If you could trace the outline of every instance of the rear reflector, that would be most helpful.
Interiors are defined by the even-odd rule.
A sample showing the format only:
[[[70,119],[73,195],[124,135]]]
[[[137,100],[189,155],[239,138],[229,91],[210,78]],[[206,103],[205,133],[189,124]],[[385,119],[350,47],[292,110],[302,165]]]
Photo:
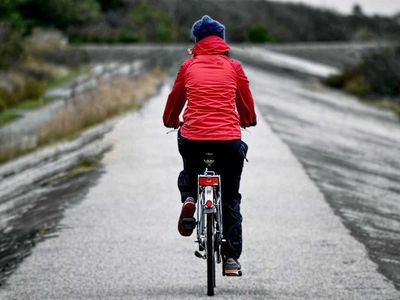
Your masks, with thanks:
[[[211,200],[207,200],[205,204],[206,208],[211,208],[213,206],[213,202]]]
[[[217,186],[219,183],[219,179],[218,177],[208,176],[202,176],[200,177],[199,178],[199,185],[202,186]]]

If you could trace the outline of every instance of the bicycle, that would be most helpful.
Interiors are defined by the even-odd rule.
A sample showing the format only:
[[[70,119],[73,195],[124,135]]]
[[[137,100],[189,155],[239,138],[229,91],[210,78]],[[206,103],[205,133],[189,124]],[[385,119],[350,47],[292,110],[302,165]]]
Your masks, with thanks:
[[[197,239],[196,241],[199,245],[199,250],[195,252],[195,256],[207,260],[207,296],[213,296],[216,285],[215,276],[215,263],[220,264],[223,260],[221,252],[221,246],[224,241],[223,236],[222,209],[221,196],[221,180],[220,175],[210,169],[215,160],[213,153],[205,153],[204,163],[207,165],[203,174],[198,174],[198,187],[197,210],[197,221],[193,218],[182,221],[183,226],[194,229],[197,225]],[[222,265],[222,273],[225,275],[223,263]],[[204,251],[205,254],[199,253]]]

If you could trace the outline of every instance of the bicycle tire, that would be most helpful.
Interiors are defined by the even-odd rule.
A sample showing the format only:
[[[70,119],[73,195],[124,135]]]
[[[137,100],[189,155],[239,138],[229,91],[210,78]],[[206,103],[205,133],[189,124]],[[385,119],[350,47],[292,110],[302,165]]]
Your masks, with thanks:
[[[214,231],[215,233],[214,227],[215,225],[214,220],[214,216],[212,213],[208,213],[210,214],[207,214],[207,234],[206,238],[207,258],[207,295],[210,296],[214,296],[215,278],[215,262],[214,239]]]

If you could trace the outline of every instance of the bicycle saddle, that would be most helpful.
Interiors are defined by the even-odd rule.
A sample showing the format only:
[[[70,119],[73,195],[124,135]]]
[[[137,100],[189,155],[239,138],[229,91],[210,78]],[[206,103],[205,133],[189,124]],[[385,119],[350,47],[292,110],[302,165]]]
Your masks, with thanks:
[[[214,153],[213,153],[207,152],[209,153],[205,153],[205,156],[203,161],[208,165],[209,168],[212,164],[213,164],[215,160],[214,155]]]

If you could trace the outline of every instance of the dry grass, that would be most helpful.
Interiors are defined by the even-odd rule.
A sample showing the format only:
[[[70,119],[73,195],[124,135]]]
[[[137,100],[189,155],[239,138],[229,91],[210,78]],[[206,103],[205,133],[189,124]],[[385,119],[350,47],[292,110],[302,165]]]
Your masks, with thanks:
[[[76,136],[81,131],[91,126],[99,123],[109,118],[136,108],[140,108],[148,97],[154,94],[164,75],[161,70],[157,69],[145,74],[134,78],[120,77],[115,78],[110,81],[100,82],[95,90],[80,96],[69,103],[64,110],[57,114],[46,124],[38,130],[38,137],[36,145],[32,145],[19,148],[9,149],[2,149],[0,145],[0,163],[13,159],[30,152],[40,147]]]
[[[4,149],[0,149],[0,164],[16,158],[23,155],[28,153],[34,150],[36,148],[34,147],[24,147],[23,149],[21,148],[17,148],[9,149],[11,148]]]
[[[52,143],[71,136],[90,126],[101,122],[109,118],[135,108],[139,108],[150,95],[154,94],[157,86],[162,78],[162,72],[157,69],[147,74],[134,78],[119,77],[107,82],[100,82],[95,90],[81,96],[66,107],[63,111],[58,114],[47,124],[40,129],[38,135],[38,144],[40,145]]]

